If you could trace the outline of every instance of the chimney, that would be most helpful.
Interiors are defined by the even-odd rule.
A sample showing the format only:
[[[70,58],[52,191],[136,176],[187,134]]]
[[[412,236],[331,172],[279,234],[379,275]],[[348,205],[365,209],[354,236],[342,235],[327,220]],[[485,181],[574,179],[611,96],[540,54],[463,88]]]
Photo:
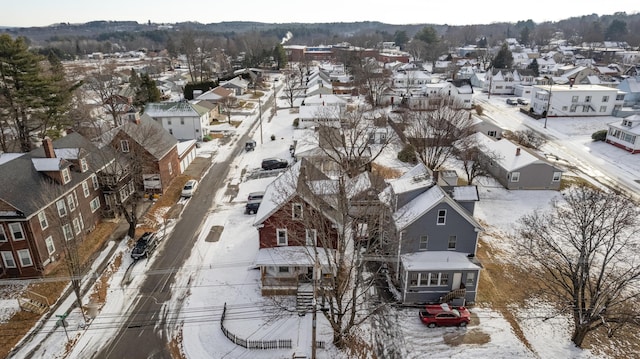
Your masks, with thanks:
[[[47,137],[43,139],[43,146],[46,158],[56,158],[55,152],[53,146],[52,140],[48,137]]]
[[[521,151],[520,147],[516,148],[516,156],[519,156]]]

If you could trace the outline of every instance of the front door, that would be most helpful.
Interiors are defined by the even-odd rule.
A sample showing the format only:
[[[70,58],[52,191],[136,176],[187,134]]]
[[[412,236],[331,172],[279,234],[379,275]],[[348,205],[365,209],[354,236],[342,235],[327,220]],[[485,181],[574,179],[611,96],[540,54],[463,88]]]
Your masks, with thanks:
[[[452,285],[451,290],[460,289],[462,274],[463,273],[455,273],[454,272]]]

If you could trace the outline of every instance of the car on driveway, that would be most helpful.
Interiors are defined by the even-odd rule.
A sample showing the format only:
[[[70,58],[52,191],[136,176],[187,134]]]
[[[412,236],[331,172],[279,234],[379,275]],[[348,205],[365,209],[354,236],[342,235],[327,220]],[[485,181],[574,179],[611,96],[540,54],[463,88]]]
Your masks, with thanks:
[[[530,102],[526,99],[522,98],[518,98],[517,101],[518,104],[521,105],[528,105],[529,103]]]
[[[440,304],[426,305],[424,309],[419,312],[420,320],[426,325],[431,328],[438,326],[458,326],[463,327],[470,323],[470,313],[467,308],[462,306],[458,307],[451,306],[445,303]]]
[[[197,187],[198,183],[198,181],[194,179],[190,179],[192,180],[187,181],[183,188],[181,195],[183,197],[191,197],[194,193]]]
[[[267,158],[262,160],[261,167],[264,170],[273,170],[278,169],[287,168],[289,164],[287,160],[280,158]]]
[[[518,103],[516,99],[511,98],[507,98],[506,101],[507,104],[512,105],[517,105]]]
[[[157,246],[157,242],[156,233],[152,232],[145,232],[137,241],[132,251],[131,256],[135,261],[142,258],[146,258]]]
[[[245,214],[256,214],[260,206],[262,200],[261,198],[259,199],[253,199],[248,201],[245,206]]]

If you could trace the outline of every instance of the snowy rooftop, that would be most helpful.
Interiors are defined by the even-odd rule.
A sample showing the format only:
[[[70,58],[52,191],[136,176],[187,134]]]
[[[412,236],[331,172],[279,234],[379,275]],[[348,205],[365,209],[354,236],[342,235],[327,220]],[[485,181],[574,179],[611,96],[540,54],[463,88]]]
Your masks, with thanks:
[[[60,158],[32,158],[32,162],[34,166],[37,171],[59,171],[61,168],[61,164],[63,160]]]
[[[479,199],[478,191],[476,186],[457,186],[453,188],[452,196],[454,200],[459,201],[478,201]]]
[[[497,162],[507,171],[513,171],[535,163],[548,163],[529,152],[526,148],[521,147],[506,139],[503,139],[496,141],[481,133],[477,133],[473,135],[479,146],[481,146],[484,150],[494,152],[498,157]]]
[[[314,247],[300,246],[280,246],[282,247],[262,248],[258,251],[255,262],[256,266],[311,266],[314,264],[315,252],[317,252],[318,262],[323,265],[329,265],[329,259],[327,255],[327,251],[334,251],[322,248],[317,248],[314,252]]]
[[[399,209],[392,215],[398,230],[402,230],[419,218],[425,213],[442,200],[444,199],[445,194],[441,187],[437,186],[434,186],[429,189]]]
[[[441,270],[467,270],[480,269],[481,267],[471,262],[465,253],[449,251],[424,251],[402,255],[401,258],[403,265],[408,271],[425,271],[434,269]]]

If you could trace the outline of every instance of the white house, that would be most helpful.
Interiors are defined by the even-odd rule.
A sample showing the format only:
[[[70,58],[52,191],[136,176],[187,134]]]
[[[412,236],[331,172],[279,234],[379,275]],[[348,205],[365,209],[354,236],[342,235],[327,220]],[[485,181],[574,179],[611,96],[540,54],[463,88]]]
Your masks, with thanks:
[[[594,116],[611,116],[622,107],[625,93],[614,88],[597,85],[586,85],[582,84],[566,85],[555,85],[535,85],[531,103],[531,110],[533,113],[545,116],[549,107],[548,116],[559,117]]]
[[[636,114],[624,118],[620,121],[608,124],[608,132],[606,138],[606,142],[630,152],[634,154],[636,153],[640,153],[640,140],[637,139],[640,137],[640,115]]]
[[[210,110],[204,107],[184,101],[174,102],[150,103],[145,106],[145,113],[151,117],[176,138],[180,140],[184,140],[193,139],[201,141],[208,132],[207,126],[210,124]]]
[[[535,77],[533,71],[528,69],[522,70],[495,69],[485,72],[484,76],[485,76],[482,90],[490,94],[505,95],[513,95],[515,92],[516,85],[530,85],[535,83]]]

